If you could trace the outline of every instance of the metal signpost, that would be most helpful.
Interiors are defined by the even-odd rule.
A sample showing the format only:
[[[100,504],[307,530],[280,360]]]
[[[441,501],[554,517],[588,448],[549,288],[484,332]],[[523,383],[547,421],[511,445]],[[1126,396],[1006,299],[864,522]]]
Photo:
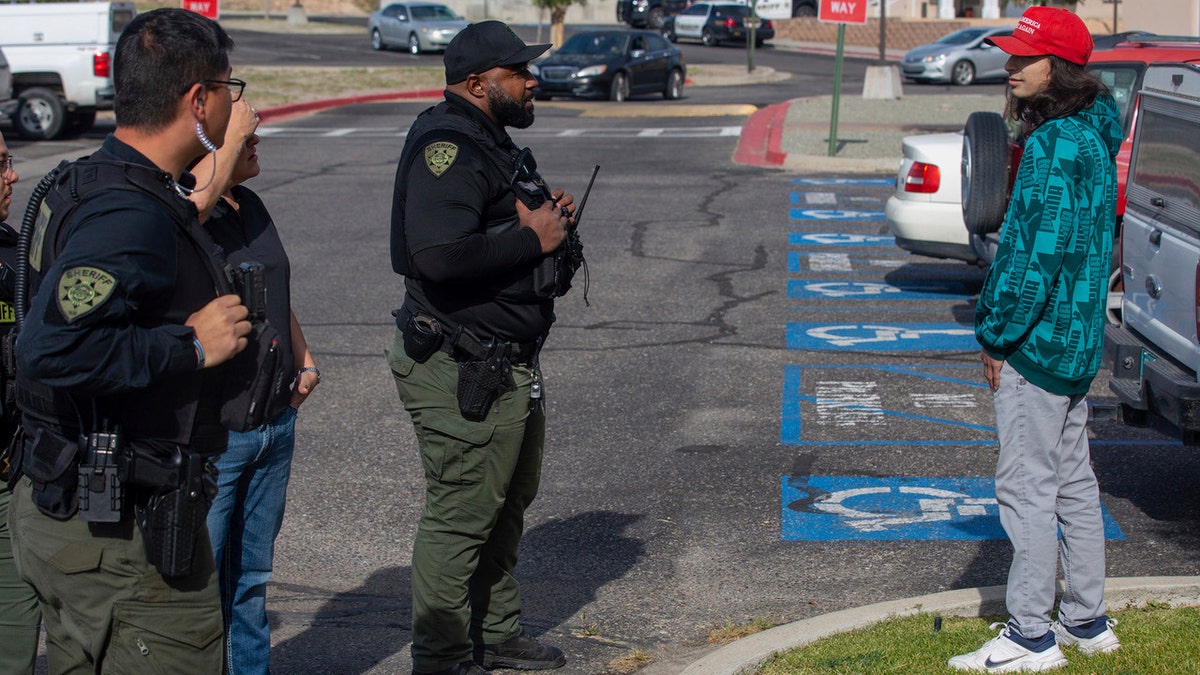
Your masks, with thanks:
[[[823,22],[835,22],[839,24],[835,65],[829,145],[827,155],[833,157],[836,153],[838,116],[841,86],[846,23],[861,24],[867,23],[867,0],[821,0],[818,13],[818,19]]]

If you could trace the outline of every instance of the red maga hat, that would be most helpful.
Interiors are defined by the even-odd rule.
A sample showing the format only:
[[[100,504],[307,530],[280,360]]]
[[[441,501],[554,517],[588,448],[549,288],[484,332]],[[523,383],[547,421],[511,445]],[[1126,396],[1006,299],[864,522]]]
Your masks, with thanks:
[[[1076,64],[1085,65],[1093,51],[1093,41],[1090,33],[1081,19],[1069,10],[1034,5],[1025,11],[1011,35],[985,39],[1010,55],[1031,56],[1054,55]]]

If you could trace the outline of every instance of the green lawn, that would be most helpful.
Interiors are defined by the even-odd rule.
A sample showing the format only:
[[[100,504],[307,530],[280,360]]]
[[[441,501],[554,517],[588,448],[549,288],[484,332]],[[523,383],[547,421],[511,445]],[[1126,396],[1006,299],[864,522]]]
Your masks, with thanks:
[[[941,618],[939,630],[935,630],[936,615],[919,614],[914,616],[887,620],[866,629],[831,636],[801,648],[778,655],[761,666],[756,675],[863,675],[886,674],[934,675],[960,672],[944,667],[950,657],[976,649],[995,635],[988,625],[1003,618]],[[1085,656],[1072,649],[1063,649],[1071,665],[1054,672],[1070,675],[1175,675],[1200,673],[1200,607],[1171,608],[1160,604],[1152,604],[1146,607],[1121,610],[1109,614],[1120,622],[1115,629],[1123,647],[1113,654]]]

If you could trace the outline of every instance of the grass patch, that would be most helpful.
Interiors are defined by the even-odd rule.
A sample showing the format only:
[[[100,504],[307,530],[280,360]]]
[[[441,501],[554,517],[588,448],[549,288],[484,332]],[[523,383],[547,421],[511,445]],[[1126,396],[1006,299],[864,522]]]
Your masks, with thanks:
[[[440,92],[446,85],[443,67],[425,67],[403,66],[371,68],[361,67],[259,67],[234,65],[234,76],[247,82],[245,98],[259,108],[317,100],[397,91],[436,90]]]
[[[654,658],[647,650],[640,648],[634,648],[629,652],[609,662],[607,665],[608,672],[614,675],[627,675],[635,672],[653,662]]]
[[[932,675],[958,673],[944,666],[949,657],[977,649],[996,634],[988,629],[990,623],[1004,618],[943,617],[940,631],[934,631],[935,615],[923,614],[886,620],[865,629],[831,636],[808,645],[773,657],[756,671],[757,675],[854,675],[866,673],[887,673],[897,675]],[[1161,604],[1151,604],[1145,607],[1127,609],[1110,613],[1121,624],[1115,629],[1123,647],[1113,654],[1085,656],[1072,649],[1063,649],[1070,665],[1054,672],[1066,675],[1171,675],[1200,672],[1200,607],[1171,608]]]
[[[759,617],[742,624],[735,624],[731,621],[727,620],[723,625],[710,629],[707,641],[714,644],[726,644],[774,627],[778,623],[769,619]]]

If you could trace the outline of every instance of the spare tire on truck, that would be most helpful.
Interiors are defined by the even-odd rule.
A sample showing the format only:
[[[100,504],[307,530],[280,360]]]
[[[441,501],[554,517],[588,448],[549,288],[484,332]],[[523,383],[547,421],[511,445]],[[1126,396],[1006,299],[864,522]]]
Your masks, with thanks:
[[[1003,221],[1008,203],[1011,184],[1010,173],[1011,153],[1006,125],[1001,115],[989,112],[975,112],[969,116],[964,131],[961,178],[962,182],[962,204],[964,220],[967,230],[973,235],[982,235],[998,231]]]

